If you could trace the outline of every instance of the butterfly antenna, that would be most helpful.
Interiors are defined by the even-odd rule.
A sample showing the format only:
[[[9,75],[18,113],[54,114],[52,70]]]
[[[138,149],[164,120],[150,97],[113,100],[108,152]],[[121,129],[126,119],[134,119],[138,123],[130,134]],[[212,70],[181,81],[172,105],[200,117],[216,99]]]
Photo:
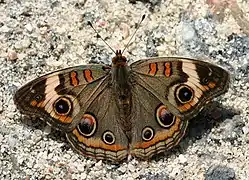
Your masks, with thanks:
[[[99,38],[111,49],[114,53],[115,55],[116,53],[112,47],[104,40],[93,26],[91,22],[89,21],[88,20],[88,25],[91,26],[91,27],[95,32],[97,34],[97,38]]]
[[[138,24],[135,31],[131,37],[123,50],[121,54],[123,54],[126,49],[127,49],[131,41],[135,35],[139,28],[142,22],[145,18],[145,14],[144,14],[141,19],[138,23]]]

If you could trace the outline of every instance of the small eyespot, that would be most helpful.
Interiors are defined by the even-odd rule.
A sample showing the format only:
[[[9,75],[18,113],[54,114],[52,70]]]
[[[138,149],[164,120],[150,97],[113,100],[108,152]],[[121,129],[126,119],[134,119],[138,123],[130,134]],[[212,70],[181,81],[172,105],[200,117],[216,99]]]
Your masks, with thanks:
[[[61,97],[57,99],[54,104],[54,111],[59,115],[65,115],[69,114],[69,113],[71,109],[71,102],[68,98],[64,97]]]
[[[159,125],[164,128],[168,128],[172,126],[174,124],[175,120],[176,117],[170,112],[168,110],[166,106],[164,105],[160,105],[156,110],[156,119]]]
[[[91,136],[96,132],[97,124],[96,118],[93,115],[89,114],[84,114],[80,122],[77,127],[79,132],[81,132],[79,133],[86,137],[90,137]]]
[[[145,127],[142,131],[142,139],[145,141],[150,141],[154,136],[154,132],[152,128],[147,126],[148,127]]]
[[[39,95],[35,95],[34,99],[35,99],[37,103],[41,102],[43,98],[42,95],[38,94]]]
[[[183,104],[187,103],[192,100],[194,96],[194,92],[193,89],[188,86],[184,84],[185,85],[181,85],[177,87],[176,92],[176,96],[179,101]]]
[[[115,136],[114,135],[111,131],[107,131],[103,133],[102,139],[106,144],[111,145],[115,143]]]
[[[210,80],[206,77],[202,79],[201,82],[202,85],[208,85],[209,81]]]

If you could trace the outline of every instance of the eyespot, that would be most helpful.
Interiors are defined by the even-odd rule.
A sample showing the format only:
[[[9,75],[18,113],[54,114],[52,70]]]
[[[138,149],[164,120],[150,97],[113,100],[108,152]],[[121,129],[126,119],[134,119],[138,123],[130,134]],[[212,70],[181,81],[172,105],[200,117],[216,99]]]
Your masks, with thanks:
[[[187,103],[193,99],[194,95],[194,93],[193,89],[188,86],[184,84],[183,84],[179,86],[178,86],[176,90],[176,96],[179,101],[183,104]]]
[[[84,136],[89,137],[91,136],[96,132],[97,124],[96,118],[93,115],[89,114],[84,114],[80,122],[77,127],[78,131]]]
[[[166,106],[164,105],[160,105],[156,110],[156,119],[159,125],[164,128],[168,128],[172,126],[174,124],[175,120],[176,117],[170,112],[168,110]]]
[[[208,85],[209,81],[210,80],[206,77],[202,79],[201,82],[202,85]]]
[[[72,106],[71,103],[70,99],[69,99],[65,97],[60,97],[55,101],[54,106],[54,110],[57,114],[61,116],[62,115],[68,115],[70,111]]]
[[[40,102],[41,102],[43,98],[42,95],[38,94],[37,95],[36,94],[34,98],[35,100],[35,101],[39,103]]]
[[[154,136],[154,132],[152,128],[147,126],[148,127],[145,127],[142,131],[142,139],[145,141],[150,141]]]
[[[111,145],[115,143],[115,136],[114,135],[111,131],[107,131],[103,133],[102,139],[106,144]]]

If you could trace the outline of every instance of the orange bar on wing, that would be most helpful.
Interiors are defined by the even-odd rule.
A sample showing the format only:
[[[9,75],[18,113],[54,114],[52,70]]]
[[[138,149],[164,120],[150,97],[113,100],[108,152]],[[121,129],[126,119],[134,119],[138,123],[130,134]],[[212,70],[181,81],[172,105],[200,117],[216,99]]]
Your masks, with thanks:
[[[164,74],[166,77],[170,77],[172,72],[171,69],[171,64],[168,62],[163,65],[165,65],[165,69]]]
[[[148,74],[153,75],[151,76],[155,76],[157,72],[158,68],[157,67],[157,63],[150,63],[149,66],[149,70]]]
[[[92,72],[91,70],[87,69],[83,71],[84,77],[87,82],[92,82],[93,81]]]
[[[76,86],[80,85],[79,84],[79,81],[77,76],[77,72],[73,71],[69,73],[71,74],[70,75],[71,85]]]

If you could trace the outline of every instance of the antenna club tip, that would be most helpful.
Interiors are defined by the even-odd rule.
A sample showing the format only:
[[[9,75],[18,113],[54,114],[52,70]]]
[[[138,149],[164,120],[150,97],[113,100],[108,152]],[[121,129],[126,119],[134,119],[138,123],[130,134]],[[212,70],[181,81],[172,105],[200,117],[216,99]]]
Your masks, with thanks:
[[[87,23],[89,26],[93,27],[92,23],[89,21],[87,21]]]
[[[142,16],[142,21],[145,19],[146,15],[144,13]]]

